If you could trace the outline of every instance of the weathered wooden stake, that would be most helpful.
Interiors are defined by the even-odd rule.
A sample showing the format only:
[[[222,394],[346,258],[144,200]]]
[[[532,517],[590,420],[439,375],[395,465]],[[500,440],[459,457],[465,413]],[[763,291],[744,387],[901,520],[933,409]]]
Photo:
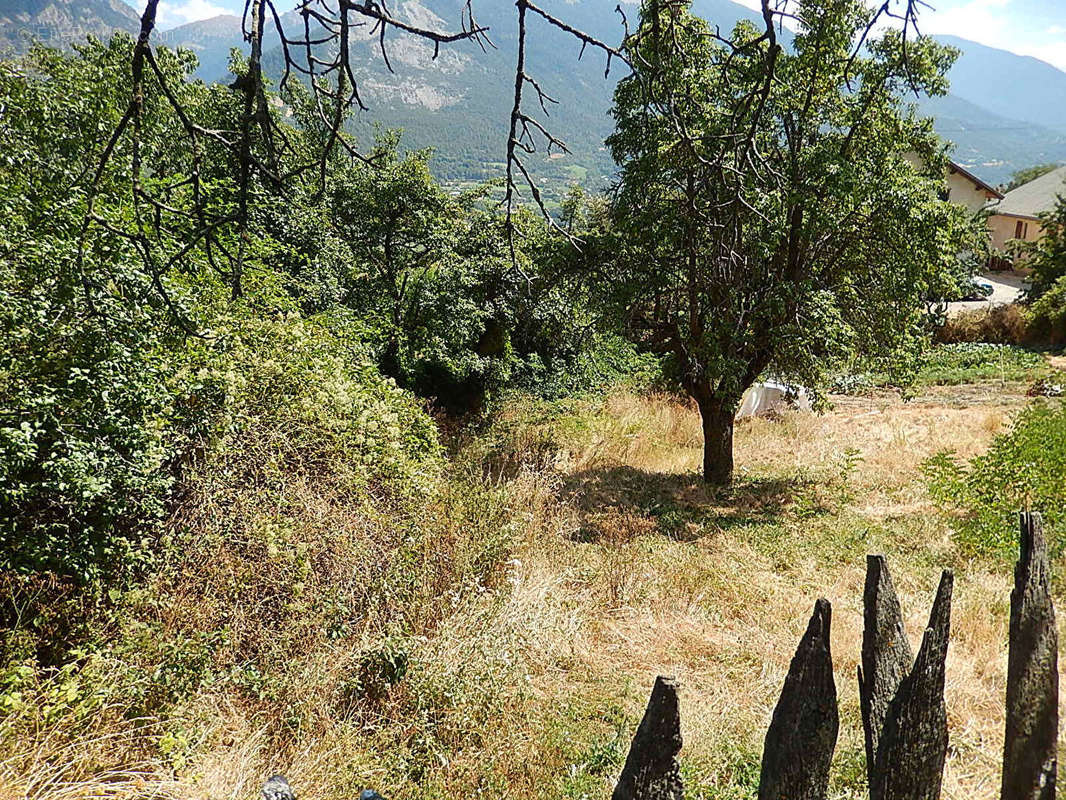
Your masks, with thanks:
[[[945,666],[950,630],[950,611],[953,583],[952,572],[944,571],[921,646],[912,671],[902,682],[889,710],[881,735],[875,765],[875,780],[870,787],[872,800],[937,800],[940,796],[948,743],[947,718],[944,696]]]
[[[758,800],[824,800],[828,787],[830,765],[838,734],[839,720],[830,646],[831,607],[828,600],[819,599],[791,664],[765,740]]]
[[[860,668],[858,672],[860,704],[865,736],[868,783],[872,786],[880,736],[892,701],[911,666],[913,658],[904,628],[899,600],[893,586],[885,559],[878,555],[868,555],[864,599],[864,628]]]
[[[947,719],[944,699],[945,665],[950,629],[950,611],[953,577],[949,570],[943,573],[920,650],[912,668],[910,647],[905,634],[899,602],[883,556],[869,556],[864,600],[865,618],[862,659],[859,675],[860,702],[866,739],[868,780],[871,800],[937,800],[940,794],[947,749]]]
[[[1015,570],[1015,584],[1011,597],[1008,669],[1006,697],[1006,722],[1001,799],[1006,800],[1054,800],[1056,792],[1058,720],[1058,700],[1057,633],[1054,610],[1048,583],[1048,556],[1041,515],[1037,513],[1021,513],[1020,518],[1020,555]]]
[[[659,676],[656,680],[647,709],[634,737],[624,766],[611,800],[683,800],[683,788],[677,756],[682,746],[677,685],[674,679]]]

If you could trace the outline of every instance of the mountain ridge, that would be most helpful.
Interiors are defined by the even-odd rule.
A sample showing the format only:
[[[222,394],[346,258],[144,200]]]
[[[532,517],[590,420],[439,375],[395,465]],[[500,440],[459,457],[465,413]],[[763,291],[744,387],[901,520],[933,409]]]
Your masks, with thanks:
[[[470,41],[444,48],[435,61],[427,44],[393,35],[388,42],[394,72],[387,71],[367,27],[355,40],[356,73],[371,111],[355,113],[354,127],[364,140],[374,137],[376,126],[405,128],[404,146],[436,148],[435,171],[448,182],[476,181],[499,175],[513,92],[512,82],[499,77],[513,71],[516,34],[511,3],[490,2],[480,6],[478,21],[489,26],[496,48],[483,52]],[[945,98],[922,98],[917,104],[921,113],[934,116],[936,131],[956,144],[955,160],[991,183],[1005,182],[1014,171],[1036,163],[1066,160],[1066,73],[1044,62],[952,36],[937,35],[934,39],[964,51],[949,74],[953,91]],[[602,141],[613,127],[608,114],[617,72],[604,81],[603,59],[590,49],[578,62],[579,43],[535,18],[530,24],[529,69],[559,102],[549,122],[573,153],[530,160],[540,179],[600,185],[614,170]],[[0,16],[0,46],[23,50],[29,34],[53,44],[90,35],[105,36],[114,30],[136,31],[140,23],[136,12],[121,0],[6,0]],[[240,17],[226,14],[160,31],[159,43],[192,50],[201,62],[196,75],[207,81],[227,79],[230,48],[246,50]],[[543,5],[577,27],[609,42],[621,40],[623,28],[613,0],[543,0]],[[464,0],[398,0],[394,12],[415,23],[447,29],[460,17]],[[731,0],[695,0],[694,11],[724,29],[731,29],[739,19],[757,19],[755,12]],[[282,72],[280,41],[272,31],[265,44],[264,63],[276,80]],[[285,25],[303,26],[297,14],[283,14]]]

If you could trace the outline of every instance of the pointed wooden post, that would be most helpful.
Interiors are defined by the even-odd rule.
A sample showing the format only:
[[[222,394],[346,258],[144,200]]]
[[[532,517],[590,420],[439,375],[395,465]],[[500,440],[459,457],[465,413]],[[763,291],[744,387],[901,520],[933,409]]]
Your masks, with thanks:
[[[1009,648],[1006,700],[1006,722],[1001,800],[1054,800],[1056,792],[1058,720],[1058,694],[1057,633],[1054,610],[1048,583],[1048,556],[1041,515],[1037,513],[1021,513],[1020,518],[1020,555],[1015,570],[1015,584],[1011,597]]]
[[[659,676],[656,680],[647,709],[634,737],[624,766],[611,800],[683,800],[683,788],[677,756],[682,746],[677,684],[674,679]]]
[[[870,785],[871,800],[939,800],[948,744],[947,716],[944,695],[946,658],[950,631],[950,609],[954,575],[949,571],[944,571],[919,653],[909,674],[902,682],[890,707],[880,738],[875,765],[875,782]]]
[[[828,787],[830,765],[838,734],[839,720],[830,646],[831,606],[827,599],[818,599],[806,632],[802,638],[791,664],[765,740],[758,800],[825,800]]]
[[[864,628],[860,668],[858,674],[860,706],[865,736],[868,783],[873,786],[879,741],[889,709],[901,683],[911,667],[913,656],[904,628],[900,604],[884,557],[879,555],[868,555],[864,599]]]
[[[884,558],[880,556],[869,556],[864,598],[865,614],[862,661],[859,671],[859,695],[866,739],[867,770],[871,800],[937,800],[940,794],[947,749],[947,721],[944,694],[946,657],[950,630],[950,611],[953,577],[949,570],[943,573],[920,650],[912,666],[910,647],[904,631],[901,610]]]

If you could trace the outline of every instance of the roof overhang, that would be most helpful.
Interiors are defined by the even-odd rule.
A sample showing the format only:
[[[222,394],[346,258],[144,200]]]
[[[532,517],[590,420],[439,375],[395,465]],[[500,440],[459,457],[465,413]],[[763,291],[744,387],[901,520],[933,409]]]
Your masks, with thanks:
[[[998,199],[1003,199],[1004,194],[994,187],[979,178],[960,165],[953,161],[949,161],[949,169],[962,175],[982,189],[988,192]]]
[[[989,209],[993,216],[1010,217],[1008,218],[1037,222],[1041,222],[1041,220],[1038,216],[1009,212],[1010,211],[1004,212],[997,211],[995,206],[990,206]]]

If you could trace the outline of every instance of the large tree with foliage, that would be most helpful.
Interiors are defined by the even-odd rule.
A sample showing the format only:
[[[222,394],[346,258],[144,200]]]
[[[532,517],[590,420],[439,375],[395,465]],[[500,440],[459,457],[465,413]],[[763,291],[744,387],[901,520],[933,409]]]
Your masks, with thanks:
[[[670,356],[678,380],[700,407],[705,439],[704,474],[708,483],[729,484],[733,471],[733,419],[743,392],[762,376],[772,375],[819,388],[839,361],[858,352],[883,355],[916,349],[920,336],[922,296],[937,283],[958,252],[968,224],[961,210],[938,199],[944,158],[929,121],[917,118],[901,97],[909,90],[942,95],[954,52],[928,40],[908,41],[896,31],[872,40],[865,36],[874,14],[859,0],[802,0],[788,5],[800,28],[787,49],[768,10],[763,29],[743,22],[729,39],[689,13],[688,1],[644,0],[640,27],[627,39],[625,50],[635,72],[618,86],[613,113],[618,127],[607,143],[620,167],[612,218],[616,249],[605,284],[632,334]],[[915,152],[929,165],[924,172],[911,165]]]

